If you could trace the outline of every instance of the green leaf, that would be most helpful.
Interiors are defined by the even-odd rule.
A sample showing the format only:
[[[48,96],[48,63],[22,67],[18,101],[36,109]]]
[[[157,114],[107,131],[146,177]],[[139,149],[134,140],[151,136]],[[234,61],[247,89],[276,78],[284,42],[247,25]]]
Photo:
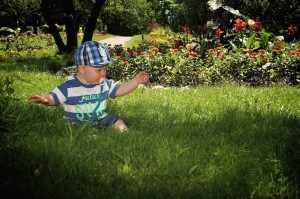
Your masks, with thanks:
[[[248,50],[251,46],[253,42],[253,40],[255,37],[255,33],[252,33],[248,39],[247,39],[246,43],[246,47]]]
[[[257,49],[261,47],[261,42],[259,41],[255,41],[254,45],[254,49]]]
[[[189,175],[192,175],[198,167],[198,165],[195,165],[189,169]]]
[[[234,51],[235,50],[237,49],[237,46],[231,41],[228,42],[231,44],[231,45]]]
[[[6,27],[2,27],[1,29],[0,27],[0,33],[2,31],[6,31],[12,33],[16,33],[16,31],[10,28]]]

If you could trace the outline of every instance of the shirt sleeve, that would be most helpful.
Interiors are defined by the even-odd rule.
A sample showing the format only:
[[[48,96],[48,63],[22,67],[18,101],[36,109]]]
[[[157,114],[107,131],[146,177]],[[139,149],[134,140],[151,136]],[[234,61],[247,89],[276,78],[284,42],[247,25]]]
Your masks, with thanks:
[[[115,82],[112,80],[107,80],[107,82],[109,89],[109,97],[113,99],[116,97],[115,95],[120,86],[120,84]]]
[[[66,91],[68,91],[67,87],[65,83],[62,83],[61,85],[57,87],[52,91],[50,93],[53,97],[55,101],[55,105],[58,105],[62,103],[66,102],[68,94],[68,92]]]

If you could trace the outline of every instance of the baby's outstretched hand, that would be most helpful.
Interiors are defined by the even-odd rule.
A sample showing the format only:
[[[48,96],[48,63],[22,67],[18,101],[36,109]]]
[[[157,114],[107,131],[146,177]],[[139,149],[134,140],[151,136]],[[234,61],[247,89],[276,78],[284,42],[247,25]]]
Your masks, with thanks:
[[[136,80],[138,84],[144,84],[148,82],[149,80],[149,75],[145,72],[139,72],[135,77]]]
[[[36,96],[31,96],[29,97],[29,101],[32,102],[41,104],[48,105],[49,104],[49,100],[42,96],[34,95]]]

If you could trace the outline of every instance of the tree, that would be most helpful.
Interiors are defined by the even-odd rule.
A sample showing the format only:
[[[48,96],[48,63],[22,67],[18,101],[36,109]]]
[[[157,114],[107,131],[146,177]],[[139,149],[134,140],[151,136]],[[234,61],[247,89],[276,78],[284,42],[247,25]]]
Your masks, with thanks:
[[[147,24],[151,22],[154,18],[154,14],[149,3],[145,0],[109,0],[105,6],[101,13],[101,18],[103,19],[103,23],[108,26],[109,32],[113,34],[124,35],[130,35],[139,33],[143,33],[147,28]]]
[[[66,0],[62,1],[58,0],[41,0],[41,11],[45,20],[49,27],[49,31],[53,36],[58,48],[59,52],[62,53],[64,52],[69,53],[73,52],[77,47],[78,43],[77,39],[77,35],[79,31],[80,24],[84,22],[81,20],[86,18],[80,18],[85,15],[80,14],[80,11],[87,12],[86,10],[83,10],[76,6],[77,4],[80,5],[80,3],[90,5],[92,5],[91,1],[89,0],[77,2],[75,4],[74,0]],[[82,42],[87,41],[92,39],[94,31],[96,27],[96,22],[99,15],[100,11],[104,4],[106,0],[96,0],[93,5],[89,15],[90,16],[87,20],[84,36]],[[67,41],[65,45],[61,36],[57,28],[56,23],[60,23],[59,22],[65,25],[66,29],[66,35]]]
[[[208,7],[207,0],[184,0],[183,3],[184,3],[185,11],[185,17],[187,22],[192,29],[196,29],[198,27],[196,26],[207,24],[205,23],[209,20],[211,20],[212,14]]]
[[[38,0],[2,0],[0,6],[0,27],[9,27],[13,29],[24,26],[34,26],[36,27],[40,22],[41,24],[42,20],[40,12],[40,1]]]
[[[89,18],[85,28],[85,32],[82,43],[83,42],[84,42],[92,39],[94,31],[96,27],[97,19],[100,13],[101,9],[103,6],[105,2],[105,0],[99,0],[97,1],[96,1],[93,7]]]

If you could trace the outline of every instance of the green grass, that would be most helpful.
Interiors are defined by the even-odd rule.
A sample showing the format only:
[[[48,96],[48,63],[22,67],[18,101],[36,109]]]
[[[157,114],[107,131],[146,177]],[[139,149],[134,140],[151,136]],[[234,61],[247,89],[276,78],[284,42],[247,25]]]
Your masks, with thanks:
[[[62,119],[63,113],[62,107],[50,107],[27,103],[28,96],[35,94],[42,94],[50,91],[65,79],[54,76],[39,66],[42,62],[29,63],[26,69],[12,61],[8,64],[1,63],[0,74],[17,74],[27,81],[16,81],[14,85],[17,101],[13,101],[9,108],[14,115],[15,121],[11,132],[0,134],[0,192],[9,194],[12,198],[22,197],[29,198],[292,198],[299,198],[299,193],[300,133],[300,89],[291,87],[251,88],[233,86],[156,89],[141,87],[130,94],[110,101],[108,113],[121,116],[130,128],[128,133],[120,134],[112,130],[97,130],[87,125],[73,126],[68,124]]]
[[[143,39],[142,40],[143,35],[140,34],[141,35],[134,35],[132,39],[125,43],[125,47],[129,48],[138,47],[141,43],[142,45]]]

